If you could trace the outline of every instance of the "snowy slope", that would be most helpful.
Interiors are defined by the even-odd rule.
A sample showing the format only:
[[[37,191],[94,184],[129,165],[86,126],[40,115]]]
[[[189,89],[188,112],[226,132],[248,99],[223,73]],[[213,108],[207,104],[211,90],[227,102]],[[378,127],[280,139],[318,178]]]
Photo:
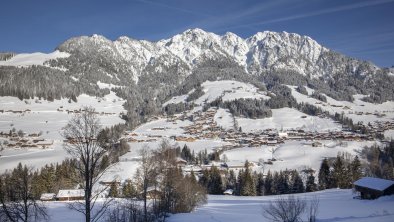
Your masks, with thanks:
[[[279,109],[272,109],[272,117],[268,118],[258,119],[236,118],[239,126],[243,128],[241,129],[246,132],[268,129],[282,129],[286,130],[293,129],[302,129],[308,131],[338,131],[342,128],[340,124],[336,124],[333,120],[326,118],[321,118],[316,116],[310,116],[292,108],[283,108]]]
[[[0,131],[4,132],[8,132],[13,128],[28,133],[43,133],[41,137],[55,142],[53,145],[46,149],[37,148],[25,149],[20,149],[8,148],[0,152],[0,172],[13,168],[20,162],[33,167],[40,167],[46,164],[60,162],[67,157],[66,152],[63,150],[62,143],[63,138],[60,134],[62,128],[67,124],[68,120],[72,117],[73,113],[67,113],[67,110],[78,110],[86,106],[91,106],[95,108],[97,112],[103,112],[108,114],[98,116],[103,127],[125,122],[118,116],[122,112],[126,112],[122,106],[125,101],[115,95],[112,91],[111,93],[102,98],[95,98],[84,94],[77,97],[77,103],[73,102],[69,103],[67,99],[56,100],[52,102],[44,100],[39,100],[38,98],[25,100],[22,101],[15,97],[0,97],[0,110],[6,111],[0,114]],[[31,110],[23,113],[17,113],[5,112],[9,110],[20,111],[24,111],[28,109]]]
[[[202,105],[205,103],[209,103],[221,97],[222,97],[222,101],[230,101],[243,98],[245,99],[249,98],[256,99],[263,99],[268,100],[272,97],[267,96],[265,92],[261,91],[257,88],[251,84],[241,82],[232,80],[221,80],[219,81],[206,81],[201,84],[204,94],[193,102],[198,105]],[[163,104],[163,107],[169,104],[176,103],[185,102],[188,97],[194,90],[193,88],[188,94],[174,97],[169,100]]]
[[[391,121],[394,117],[394,101],[388,101],[381,104],[376,104],[365,102],[360,99],[366,95],[355,95],[353,96],[355,100],[353,102],[343,101],[338,101],[326,95],[327,103],[321,101],[316,99],[300,93],[296,91],[296,86],[288,86],[292,92],[292,96],[296,99],[298,103],[308,103],[317,107],[320,107],[322,110],[327,111],[331,114],[339,113],[339,114],[343,113],[347,117],[352,119],[355,123],[359,122],[363,122],[365,125],[369,122],[380,121]],[[380,117],[373,115],[375,113],[385,114],[386,116]],[[358,115],[359,111],[363,113],[363,115]],[[310,91],[312,90],[305,87]]]
[[[290,169],[302,170],[308,168],[316,169],[316,173],[320,167],[321,162],[324,158],[335,157],[337,156],[338,152],[346,152],[352,155],[357,155],[361,148],[365,146],[371,146],[375,144],[375,141],[355,142],[357,141],[347,142],[346,146],[338,144],[339,142],[323,140],[323,147],[313,147],[304,141],[287,141],[286,143],[276,146],[277,149],[272,157],[270,150],[273,148],[269,146],[253,147],[244,147],[226,151],[221,155],[225,154],[228,160],[227,164],[230,166],[237,166],[243,168],[245,160],[256,163],[256,166],[252,168],[258,172],[260,171],[266,173],[270,170],[275,171]],[[278,161],[274,161],[272,165],[266,164],[264,168],[257,166],[259,159],[267,160],[272,158],[273,157]]]
[[[28,53],[18,54],[11,58],[11,59],[4,61],[0,61],[0,66],[25,66],[38,65],[42,65],[47,61],[53,59],[62,58],[66,58],[70,56],[70,54],[65,52],[61,52],[57,50],[55,51],[47,54],[38,52],[34,53]]]

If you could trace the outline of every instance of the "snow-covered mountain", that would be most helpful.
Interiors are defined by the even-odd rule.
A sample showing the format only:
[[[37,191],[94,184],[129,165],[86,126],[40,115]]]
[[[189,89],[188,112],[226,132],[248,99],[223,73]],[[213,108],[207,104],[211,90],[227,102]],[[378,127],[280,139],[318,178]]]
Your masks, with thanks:
[[[75,97],[84,93],[93,96],[102,96],[109,93],[109,89],[101,89],[96,82],[100,82],[122,86],[116,90],[120,96],[128,101],[126,105],[129,112],[135,112],[137,116],[154,112],[171,97],[186,94],[205,81],[228,80],[235,80],[265,87],[275,93],[282,92],[284,98],[289,98],[280,85],[306,85],[338,100],[351,100],[355,94],[371,95],[366,100],[379,103],[394,99],[394,89],[392,85],[394,78],[389,69],[376,67],[372,63],[351,58],[326,48],[307,36],[284,32],[260,32],[248,38],[244,39],[231,32],[219,35],[199,29],[189,29],[168,39],[152,42],[123,36],[113,41],[101,35],[83,36],[71,38],[58,46],[55,55],[37,58],[38,54],[23,55],[30,60],[39,62],[26,64],[22,67],[13,61],[22,56],[11,53],[0,53],[0,81],[0,96],[16,96],[22,99],[38,96],[49,100]]]
[[[257,33],[247,39],[243,39],[235,34],[229,32],[221,36],[199,29],[189,29],[168,39],[161,40],[157,42],[151,42],[143,40],[137,40],[124,36],[114,41],[109,40],[99,35],[77,37],[68,40],[59,46],[58,50],[74,54],[97,57],[101,61],[105,60],[115,65],[115,69],[130,73],[136,82],[143,73],[146,67],[155,63],[156,60],[165,60],[155,68],[159,71],[166,67],[178,65],[183,63],[187,65],[184,71],[186,75],[200,63],[208,59],[226,58],[245,68],[249,74],[258,74],[264,71],[287,70],[313,77],[328,76],[340,72],[359,73],[366,69],[373,72],[377,68],[373,64],[349,58],[334,52],[322,46],[308,36],[302,36],[294,33],[265,31]]]

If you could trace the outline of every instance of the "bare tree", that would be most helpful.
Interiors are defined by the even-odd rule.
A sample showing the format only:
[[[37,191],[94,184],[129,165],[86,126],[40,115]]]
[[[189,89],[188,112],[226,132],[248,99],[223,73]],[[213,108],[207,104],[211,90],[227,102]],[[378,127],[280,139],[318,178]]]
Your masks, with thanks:
[[[261,168],[262,170],[262,174],[264,174],[266,165],[265,160],[263,158],[259,158],[258,160],[258,164]]]
[[[143,204],[144,214],[144,222],[148,221],[148,210],[147,201],[148,189],[156,180],[157,173],[157,169],[156,164],[153,158],[153,154],[149,147],[147,146],[143,146],[141,150],[139,151],[141,156],[141,166],[137,169],[136,178],[137,182],[140,187],[142,197],[144,205]]]
[[[310,222],[314,222],[316,221],[316,217],[318,213],[319,203],[319,198],[317,196],[313,196],[313,197],[310,202],[308,209],[308,221]]]
[[[49,217],[46,212],[46,208],[41,202],[36,200],[37,196],[33,193],[31,184],[33,176],[32,169],[19,163],[19,165],[14,169],[12,173],[6,173],[0,176],[0,221],[22,222],[47,220]]]
[[[97,137],[101,129],[100,123],[94,108],[85,106],[81,112],[74,115],[63,129],[63,137],[67,139],[68,142],[64,143],[64,149],[73,157],[77,159],[77,170],[83,180],[81,184],[85,191],[84,202],[80,202],[76,201],[70,204],[70,208],[75,210],[84,214],[86,222],[97,221],[105,212],[108,207],[111,200],[109,199],[101,203],[101,206],[97,206],[93,212],[97,199],[104,195],[102,195],[108,187],[93,190],[94,188],[98,188],[98,182],[105,170],[103,168],[103,158],[106,154],[106,151],[97,140]]]
[[[277,150],[279,147],[277,146],[272,146],[269,148],[269,152],[271,152],[272,158],[271,157],[272,161],[274,159],[274,155]]]
[[[273,202],[270,202],[270,203],[267,207],[263,208],[263,216],[270,220],[270,221],[279,222],[295,222],[302,221],[300,217],[303,212],[305,211],[306,207],[306,201],[299,198],[295,198],[295,197],[290,195],[287,198],[282,196],[278,197],[278,199]]]

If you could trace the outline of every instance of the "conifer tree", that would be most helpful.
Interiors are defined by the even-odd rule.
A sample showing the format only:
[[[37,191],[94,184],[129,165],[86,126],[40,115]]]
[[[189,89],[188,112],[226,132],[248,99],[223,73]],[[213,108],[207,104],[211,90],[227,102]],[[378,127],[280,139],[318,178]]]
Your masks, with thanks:
[[[255,183],[253,179],[252,175],[249,168],[249,163],[247,160],[245,163],[245,170],[242,176],[243,178],[243,184],[240,191],[241,191],[240,195],[245,196],[255,196],[256,194],[256,190]]]
[[[328,163],[328,160],[325,158],[322,162],[320,168],[318,176],[319,185],[319,189],[322,190],[326,189],[331,188],[330,183],[330,167]]]
[[[264,182],[264,178],[262,173],[261,172],[257,174],[256,183],[256,195],[260,196],[264,196],[265,195]]]
[[[349,176],[342,156],[338,155],[333,165],[333,171],[332,176],[333,174],[333,179],[335,187],[343,188],[347,188],[349,186],[348,181]]]
[[[266,177],[264,181],[264,194],[267,195],[272,195],[273,193],[272,189],[273,183],[273,179],[272,174],[269,169]]]
[[[302,179],[299,174],[295,169],[292,173],[292,185],[291,192],[294,193],[301,193],[305,192],[305,187],[303,183]]]
[[[132,180],[128,180],[123,184],[122,193],[123,197],[130,198],[135,197],[137,194],[136,190],[134,186],[131,181]]]
[[[350,165],[350,171],[352,179],[352,183],[353,182],[361,178],[362,177],[361,164],[359,159],[357,155],[356,155],[354,159]]]
[[[317,190],[317,186],[315,182],[315,178],[312,172],[307,178],[306,187],[305,191],[308,192],[313,192]]]
[[[114,197],[115,198],[119,196],[118,190],[118,186],[116,182],[112,182],[114,183],[111,183],[109,192],[108,196],[110,197]]]
[[[216,166],[212,166],[210,172],[209,171],[210,176],[209,177],[208,188],[208,192],[211,194],[222,194],[223,192],[221,176],[219,171],[217,167]]]

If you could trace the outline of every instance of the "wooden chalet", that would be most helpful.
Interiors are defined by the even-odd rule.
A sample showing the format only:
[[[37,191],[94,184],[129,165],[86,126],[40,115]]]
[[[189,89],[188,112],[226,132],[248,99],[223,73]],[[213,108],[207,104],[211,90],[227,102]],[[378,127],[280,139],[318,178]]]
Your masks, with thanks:
[[[364,177],[354,182],[354,184],[355,190],[359,192],[362,199],[375,199],[381,197],[381,196],[390,195],[394,194],[394,182],[393,180],[389,180],[377,178],[369,177]]]
[[[151,186],[153,187],[148,187],[146,195],[147,199],[151,199],[150,200],[154,199],[158,199],[160,196],[162,192],[161,191],[159,188],[155,187]]]

